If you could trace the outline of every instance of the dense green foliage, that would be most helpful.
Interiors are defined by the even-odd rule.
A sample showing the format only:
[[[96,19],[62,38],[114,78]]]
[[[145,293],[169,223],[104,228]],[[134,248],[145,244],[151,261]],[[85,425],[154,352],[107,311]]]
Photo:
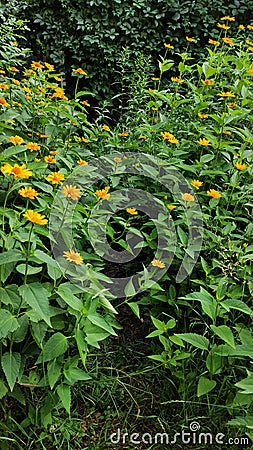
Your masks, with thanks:
[[[252,11],[252,2],[248,0],[217,0],[210,2],[199,0],[194,1],[188,0],[161,0],[157,1],[143,0],[134,1],[130,0],[74,0],[15,0],[7,3],[7,13],[13,14],[18,18],[29,20],[31,32],[27,33],[29,45],[38,52],[44,54],[56,63],[62,64],[65,72],[69,75],[71,65],[85,66],[89,75],[90,86],[95,94],[99,93],[103,99],[109,92],[120,93],[119,83],[121,76],[116,72],[121,70],[118,63],[123,47],[129,47],[132,55],[128,65],[132,66],[139,52],[150,55],[156,60],[164,42],[170,41],[176,48],[175,52],[179,51],[184,46],[186,35],[197,39],[199,46],[197,52],[199,57],[203,52],[201,51],[212,31],[212,38],[218,37],[219,30],[213,32],[220,16],[229,14],[236,15],[237,24],[248,22]]]

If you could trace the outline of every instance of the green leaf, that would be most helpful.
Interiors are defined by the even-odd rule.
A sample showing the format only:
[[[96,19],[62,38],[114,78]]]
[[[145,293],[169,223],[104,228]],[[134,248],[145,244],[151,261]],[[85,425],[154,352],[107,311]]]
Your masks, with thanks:
[[[47,371],[50,388],[53,389],[54,386],[60,377],[61,373],[61,369],[62,367],[60,363],[55,359],[54,360],[49,362],[47,366]]]
[[[247,306],[243,301],[234,299],[230,299],[220,302],[220,305],[224,307],[227,311],[230,311],[230,309],[235,309],[245,313],[245,314],[252,315],[253,313],[252,309]]]
[[[22,257],[22,253],[20,250],[12,249],[10,251],[4,252],[0,254],[0,265],[6,264],[14,262],[16,263],[23,259]]]
[[[0,339],[4,338],[11,332],[15,331],[19,326],[17,319],[7,310],[5,309],[1,309],[0,312]]]
[[[138,303],[132,302],[127,303],[128,305],[137,317],[140,319],[140,311]]]
[[[49,303],[48,299],[47,292],[40,283],[35,282],[30,284],[21,286],[19,289],[19,291],[24,301],[28,303],[29,305],[37,314],[42,319],[51,327],[50,316]]]
[[[75,338],[80,356],[84,367],[86,366],[86,359],[87,343],[84,338],[84,334],[83,330],[80,329],[78,324],[78,326],[75,331]]]
[[[73,289],[70,283],[63,283],[65,284],[61,284],[57,291],[57,292],[60,296],[69,306],[75,310],[80,311],[82,310],[83,306],[83,301],[74,295],[73,295],[72,291]]]
[[[210,326],[213,332],[217,335],[224,341],[230,345],[231,347],[235,348],[234,336],[231,330],[228,326],[224,325],[218,326],[219,327],[212,325]]]
[[[71,393],[70,386],[64,385],[62,384],[58,386],[56,390],[62,403],[64,408],[65,408],[69,415],[70,415],[71,397]]]
[[[126,297],[132,297],[136,295],[136,289],[133,284],[132,279],[130,278],[124,289],[124,293]]]
[[[87,381],[93,378],[90,375],[79,368],[77,367],[70,367],[70,368],[64,371],[64,375],[68,383],[73,384],[77,381]]]
[[[8,391],[8,389],[5,384],[3,380],[1,378],[0,381],[0,399],[1,399],[5,396]]]
[[[66,336],[59,332],[57,332],[49,338],[49,339],[44,346],[41,353],[36,362],[36,364],[39,363],[53,360],[55,358],[65,353],[68,348],[68,340]]]
[[[236,383],[235,386],[241,389],[242,389],[242,393],[245,394],[250,395],[248,394],[253,394],[253,374],[250,375],[250,376]]]
[[[184,333],[180,334],[175,334],[175,336],[176,336],[196,347],[203,350],[208,350],[209,345],[209,341],[206,337],[199,335],[195,333]]]
[[[42,267],[36,267],[28,265],[27,270],[27,275],[31,275],[36,274],[42,271]],[[26,264],[19,264],[16,268],[17,272],[21,273],[21,274],[25,275],[26,271]]]
[[[116,336],[117,335],[115,331],[113,329],[106,321],[104,318],[95,313],[93,314],[91,313],[87,315],[87,317],[90,321],[92,323],[95,325],[99,326],[98,327],[103,329],[109,333]]]
[[[213,389],[214,389],[216,385],[216,381],[212,380],[210,380],[207,378],[203,376],[199,379],[197,390],[197,396],[199,397],[208,393]]]
[[[18,376],[21,362],[21,356],[20,354],[16,352],[12,353],[8,352],[5,352],[2,357],[2,361],[1,364],[9,386],[11,391],[13,391],[14,386]]]
[[[215,320],[217,316],[218,311],[217,310],[218,303],[217,302],[212,296],[212,295],[208,293],[205,289],[201,288],[200,292],[194,292],[185,296],[186,297],[179,297],[185,300],[190,300],[199,301],[201,304],[202,309],[204,313],[208,315],[212,320]]]

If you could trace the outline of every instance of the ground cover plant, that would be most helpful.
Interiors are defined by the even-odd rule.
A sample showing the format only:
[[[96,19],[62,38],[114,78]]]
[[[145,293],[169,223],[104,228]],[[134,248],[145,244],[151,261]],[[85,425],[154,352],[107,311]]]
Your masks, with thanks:
[[[120,427],[140,431],[140,418],[157,431],[186,429],[195,421],[200,422],[213,434],[220,432],[232,437],[236,449],[252,438],[252,269],[252,179],[253,25],[237,25],[233,17],[224,15],[219,22],[217,39],[210,35],[204,60],[194,61],[187,50],[196,43],[187,35],[185,48],[176,48],[173,41],[164,42],[156,72],[149,80],[150,61],[143,59],[135,66],[142,68],[129,83],[129,94],[118,122],[114,129],[103,113],[91,124],[86,117],[94,99],[91,91],[77,89],[88,74],[86,67],[72,66],[72,75],[76,80],[74,98],[68,98],[53,64],[34,60],[28,68],[22,68],[29,51],[22,48],[21,22],[1,27],[0,98],[1,183],[0,234],[2,252],[0,256],[1,281],[0,296],[1,370],[0,393],[2,403],[1,448],[113,448],[109,436]],[[112,251],[129,251],[127,232],[144,239],[138,258],[118,264],[101,258],[106,252],[100,231],[107,239]],[[173,222],[177,240],[173,260],[159,252],[164,229]],[[142,197],[132,199],[126,189],[130,188],[144,192],[151,212],[155,196],[162,212],[153,218],[143,208]],[[122,296],[115,297],[111,289],[111,279],[129,277]],[[166,169],[170,175],[180,174],[185,182],[166,185]],[[100,178],[94,178],[97,157],[103,163]],[[161,448],[159,443],[148,441],[139,448]],[[174,234],[165,242],[173,254]],[[137,346],[133,346],[125,339],[128,332]],[[178,62],[173,59],[172,50],[176,50]],[[203,243],[198,232],[198,227],[203,231]],[[143,272],[137,283],[134,275]],[[99,244],[95,252],[91,241]],[[177,279],[182,270],[187,276]],[[138,240],[133,252],[140,247]],[[71,222],[73,238],[69,234]],[[153,394],[155,407],[150,399]]]

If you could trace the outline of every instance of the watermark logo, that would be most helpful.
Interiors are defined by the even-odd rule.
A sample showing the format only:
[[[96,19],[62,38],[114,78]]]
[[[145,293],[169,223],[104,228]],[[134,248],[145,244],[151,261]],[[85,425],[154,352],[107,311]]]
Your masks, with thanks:
[[[113,444],[123,443],[121,444],[135,444],[133,445],[146,444],[148,445],[153,444],[179,444],[208,445],[222,446],[227,445],[237,445],[241,448],[249,444],[249,438],[245,437],[227,437],[224,433],[220,432],[215,434],[208,432],[201,432],[201,425],[196,421],[192,421],[189,426],[189,430],[182,430],[173,435],[165,432],[152,434],[147,432],[145,433],[137,433],[139,432],[131,433],[123,432],[119,427],[116,432],[115,432],[110,435],[110,442]]]
[[[147,289],[162,278],[169,268],[175,256],[177,238],[175,226],[169,210],[160,199],[150,192],[149,186],[151,182],[155,182],[172,195],[174,200],[182,207],[188,230],[188,242],[183,259],[176,276],[176,282],[180,283],[191,273],[198,258],[202,243],[203,225],[200,207],[188,182],[177,169],[164,160],[151,155],[140,153],[116,154],[92,159],[87,166],[78,166],[65,181],[55,197],[50,214],[50,228],[51,244],[54,256],[63,273],[74,283],[83,287],[87,286],[96,279],[111,296],[120,298],[134,295]],[[99,181],[108,178],[121,180],[122,189],[110,190],[110,195],[105,195],[93,208],[87,221],[88,238],[94,249],[94,253],[115,264],[123,264],[134,260],[142,250],[144,239],[140,231],[136,228],[129,229],[126,236],[126,245],[123,251],[117,251],[110,246],[107,239],[107,226],[110,220],[114,215],[127,208],[133,208],[147,215],[147,220],[151,220],[157,229],[157,247],[153,259],[157,264],[151,263],[140,271],[128,277],[106,277],[93,272],[87,264],[74,265],[69,264],[63,256],[65,252],[76,248],[73,236],[73,216],[80,199],[71,199],[61,194],[64,186],[77,186],[84,196],[91,190],[91,186]],[[127,186],[127,176],[131,177],[135,176],[142,177],[146,184],[146,189],[137,189]]]

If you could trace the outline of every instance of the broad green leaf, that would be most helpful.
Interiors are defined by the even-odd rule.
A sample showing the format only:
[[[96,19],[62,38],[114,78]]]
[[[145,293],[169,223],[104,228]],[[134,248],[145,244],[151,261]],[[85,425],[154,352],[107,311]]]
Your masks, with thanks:
[[[86,366],[86,356],[87,346],[87,342],[85,342],[85,336],[83,330],[80,329],[78,325],[75,331],[75,338],[78,350],[80,356],[84,367]]]
[[[69,369],[65,370],[64,371],[64,375],[68,383],[73,384],[77,381],[87,381],[93,378],[90,375],[79,368],[77,367],[70,367]]]
[[[136,289],[133,284],[132,279],[130,278],[124,289],[124,293],[126,297],[132,297],[136,295]]]
[[[90,321],[92,323],[100,328],[104,329],[104,330],[113,335],[117,335],[113,328],[112,328],[104,318],[95,313],[93,314],[91,313],[87,315],[87,317]]]
[[[57,332],[50,337],[44,346],[41,353],[36,362],[36,364],[39,363],[43,362],[50,361],[65,353],[68,348],[68,340],[66,336],[59,332]]]
[[[175,336],[176,336],[196,347],[203,350],[208,350],[209,345],[209,341],[206,337],[199,335],[195,333],[184,333],[180,334],[175,334]]]
[[[47,292],[40,283],[35,282],[30,284],[21,286],[19,289],[19,291],[24,301],[28,303],[29,305],[36,313],[42,319],[51,327],[50,317],[49,302],[47,295]]]
[[[71,393],[70,386],[65,385],[63,384],[60,385],[56,387],[58,388],[56,390],[59,397],[62,402],[64,408],[65,408],[69,415],[70,415],[71,397]]]
[[[2,361],[1,364],[9,386],[11,391],[13,391],[14,386],[18,376],[21,362],[21,356],[20,354],[16,352],[12,353],[8,352],[5,352],[2,357]]]
[[[0,339],[4,338],[9,334],[7,333],[15,331],[18,327],[19,325],[17,320],[9,311],[5,309],[1,309],[0,312]]]
[[[57,292],[60,296],[69,306],[75,310],[80,311],[82,310],[83,306],[83,301],[74,295],[72,292],[71,284],[69,283],[64,283],[58,288]]]
[[[202,288],[201,288],[200,292],[194,292],[185,296],[186,297],[179,297],[185,300],[190,300],[199,301],[201,304],[202,309],[205,314],[207,314],[214,321],[217,316],[217,311],[218,305],[217,301],[213,298],[211,294],[207,293],[209,292]]]
[[[0,381],[0,399],[1,399],[5,396],[8,391],[8,389],[5,384],[3,380],[1,378]]]
[[[14,262],[21,262],[19,261],[25,258],[22,258],[22,253],[20,250],[14,249],[12,249],[6,252],[0,253],[0,265],[6,264]]]
[[[47,366],[47,371],[50,388],[53,389],[54,386],[60,377],[61,373],[61,369],[62,367],[60,363],[55,359],[54,360],[49,362]]]
[[[251,375],[244,379],[236,383],[235,386],[241,389],[243,394],[253,394],[253,374],[251,374]]]
[[[222,306],[228,311],[231,309],[235,309],[245,313],[245,314],[252,315],[253,313],[252,309],[248,307],[248,305],[242,301],[241,300],[233,299],[230,299],[220,302],[221,307]]]
[[[127,303],[128,305],[137,317],[140,319],[140,311],[138,303],[132,302]]]
[[[234,336],[231,330],[228,326],[224,325],[218,326],[219,327],[212,325],[210,326],[213,332],[217,335],[224,341],[230,345],[231,347],[235,348]]]
[[[36,267],[29,265],[27,267],[27,275],[33,275],[38,273],[42,271],[42,266],[40,267]],[[25,275],[26,271],[26,264],[19,264],[16,268],[17,272],[22,273],[20,274]]]
[[[216,381],[212,380],[210,380],[207,378],[203,376],[199,379],[197,390],[197,396],[199,397],[208,393],[213,389],[214,389],[216,385]]]

